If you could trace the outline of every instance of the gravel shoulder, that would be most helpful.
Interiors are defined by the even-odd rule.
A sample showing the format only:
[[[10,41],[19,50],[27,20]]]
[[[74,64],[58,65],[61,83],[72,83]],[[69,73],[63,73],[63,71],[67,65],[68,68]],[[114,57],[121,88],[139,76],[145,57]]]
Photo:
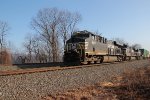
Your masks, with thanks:
[[[89,67],[82,68],[76,69],[61,70],[44,72],[38,73],[25,74],[17,75],[4,76],[0,76],[0,99],[5,100],[37,100],[50,94],[53,94],[66,91],[68,90],[95,84],[101,82],[107,81],[111,81],[112,77],[115,77],[119,75],[125,71],[132,70],[136,68],[145,67],[149,66],[150,65],[150,61],[148,60],[139,60],[141,61],[136,61],[123,63],[108,65],[104,65]]]

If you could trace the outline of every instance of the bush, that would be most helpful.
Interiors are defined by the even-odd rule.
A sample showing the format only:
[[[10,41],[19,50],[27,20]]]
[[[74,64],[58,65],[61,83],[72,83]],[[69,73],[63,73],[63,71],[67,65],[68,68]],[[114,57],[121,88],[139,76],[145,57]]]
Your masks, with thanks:
[[[11,59],[11,55],[8,51],[4,50],[5,51],[1,51],[0,54],[0,64],[3,65],[11,65],[12,64]]]

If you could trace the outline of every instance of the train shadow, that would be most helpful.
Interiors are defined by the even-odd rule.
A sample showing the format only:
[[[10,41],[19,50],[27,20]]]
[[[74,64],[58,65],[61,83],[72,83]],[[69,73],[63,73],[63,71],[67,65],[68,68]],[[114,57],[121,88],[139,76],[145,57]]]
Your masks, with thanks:
[[[51,67],[63,67],[64,66],[63,62],[52,62],[48,63],[32,63],[18,64],[14,64],[12,65],[19,67],[17,68],[24,69],[34,68],[38,68]]]

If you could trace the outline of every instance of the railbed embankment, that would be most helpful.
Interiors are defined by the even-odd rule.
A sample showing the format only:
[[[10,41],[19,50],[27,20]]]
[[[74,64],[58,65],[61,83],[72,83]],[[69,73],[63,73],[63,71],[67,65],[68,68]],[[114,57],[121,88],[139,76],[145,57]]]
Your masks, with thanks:
[[[20,100],[18,99],[25,100],[35,100],[40,99],[40,98],[50,94],[54,94],[59,92],[63,92],[68,90],[85,86],[90,85],[92,85],[96,83],[107,81],[111,81],[112,77],[113,77],[117,76],[121,74],[125,71],[128,70],[132,70],[137,68],[150,66],[150,61],[148,60],[138,60],[140,61],[135,61],[129,62],[105,65],[93,65],[93,67],[84,67],[76,69],[60,70],[43,72],[26,74],[14,75],[4,76],[0,76],[0,99],[11,100]]]

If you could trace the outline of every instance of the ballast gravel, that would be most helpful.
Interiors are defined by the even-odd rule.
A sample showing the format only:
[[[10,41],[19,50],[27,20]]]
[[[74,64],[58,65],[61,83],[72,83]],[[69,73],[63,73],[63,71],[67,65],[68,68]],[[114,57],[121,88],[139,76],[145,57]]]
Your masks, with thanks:
[[[60,70],[44,72],[36,73],[24,74],[18,75],[0,76],[0,100],[38,100],[50,94],[54,94],[59,92],[63,92],[68,90],[95,84],[101,82],[108,81],[112,81],[112,77],[118,76],[119,75],[126,71],[142,67],[146,67],[150,66],[150,61],[148,60],[139,60],[137,61],[128,62],[122,63],[112,64],[106,65],[108,64],[97,65],[93,65],[93,67],[86,67],[74,69]]]

